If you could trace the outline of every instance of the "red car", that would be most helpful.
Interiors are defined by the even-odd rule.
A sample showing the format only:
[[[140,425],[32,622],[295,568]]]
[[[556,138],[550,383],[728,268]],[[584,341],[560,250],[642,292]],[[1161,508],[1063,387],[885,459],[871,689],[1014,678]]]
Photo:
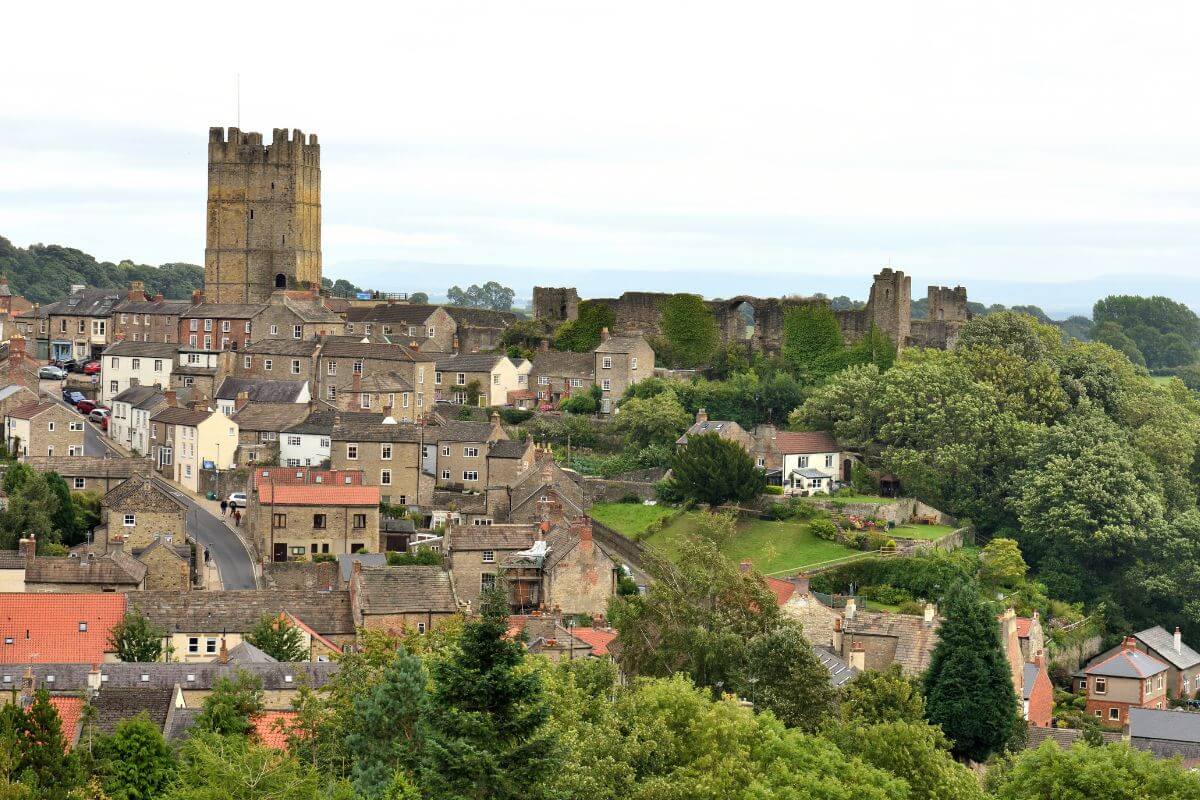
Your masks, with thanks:
[[[82,368],[82,372],[87,375],[98,375],[101,371],[101,362],[97,360],[86,362]]]
[[[85,399],[78,402],[75,406],[76,410],[80,413],[86,415],[96,408],[97,404],[91,400]]]

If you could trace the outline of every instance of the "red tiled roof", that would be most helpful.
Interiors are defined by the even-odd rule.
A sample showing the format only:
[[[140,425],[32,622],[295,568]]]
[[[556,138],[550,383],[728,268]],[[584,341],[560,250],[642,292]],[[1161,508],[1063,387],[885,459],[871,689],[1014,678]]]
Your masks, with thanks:
[[[67,743],[67,749],[70,750],[77,742],[84,705],[84,699],[78,696],[56,695],[50,697],[50,703],[56,710],[60,718],[62,732]]]
[[[616,631],[593,628],[578,627],[571,629],[571,635],[591,646],[593,655],[609,655],[608,645],[617,637]]]
[[[838,452],[840,448],[833,436],[826,432],[820,431],[807,431],[803,432],[780,432],[776,434],[775,443],[777,450],[782,454],[794,454]]]
[[[1015,620],[1018,638],[1029,638],[1032,619],[1030,618],[1016,617]]]
[[[321,643],[327,648],[336,653],[341,651],[340,647],[323,636],[300,619],[291,613],[281,612],[281,616],[285,614],[294,624],[309,635],[313,639]]]
[[[92,664],[104,661],[106,652],[111,652],[108,639],[110,629],[121,621],[126,609],[125,595],[112,593],[76,594],[1,593],[0,601],[0,663],[81,663]],[[86,631],[80,631],[80,623],[86,623]]]
[[[269,483],[295,485],[314,484],[363,485],[363,470],[324,470],[305,467],[260,467],[253,471],[255,491],[263,484]]]
[[[773,592],[776,598],[778,605],[783,606],[791,597],[795,591],[795,585],[787,581],[769,577],[765,578],[769,589]]]
[[[295,723],[297,712],[290,710],[273,710],[260,712],[253,717],[254,734],[263,745],[270,748],[284,751],[288,749],[287,734]]]
[[[378,505],[380,501],[380,486],[330,485],[275,485],[268,483],[260,486],[258,490],[260,504],[303,505],[360,506]]]

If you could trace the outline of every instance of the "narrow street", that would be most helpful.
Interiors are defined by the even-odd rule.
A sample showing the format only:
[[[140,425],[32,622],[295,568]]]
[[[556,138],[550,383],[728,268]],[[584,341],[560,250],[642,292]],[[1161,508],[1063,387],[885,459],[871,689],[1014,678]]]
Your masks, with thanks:
[[[184,491],[172,488],[172,494],[188,506],[185,528],[187,534],[197,542],[198,546],[207,548],[216,566],[224,589],[256,589],[253,564],[247,551],[236,534],[219,515],[215,515]]]

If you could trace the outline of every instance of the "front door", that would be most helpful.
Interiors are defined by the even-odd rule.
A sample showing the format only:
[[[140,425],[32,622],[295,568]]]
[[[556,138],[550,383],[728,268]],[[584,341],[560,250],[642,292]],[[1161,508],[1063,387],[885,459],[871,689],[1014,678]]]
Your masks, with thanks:
[[[287,547],[286,543],[275,543],[273,550],[273,560],[276,562],[283,562],[287,560]]]

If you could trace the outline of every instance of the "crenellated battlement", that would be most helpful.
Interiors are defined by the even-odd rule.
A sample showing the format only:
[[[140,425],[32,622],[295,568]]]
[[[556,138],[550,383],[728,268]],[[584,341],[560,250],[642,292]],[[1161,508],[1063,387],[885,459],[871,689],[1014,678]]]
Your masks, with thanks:
[[[320,150],[317,134],[306,135],[299,129],[273,128],[271,142],[265,146],[262,133],[242,131],[236,127],[209,127],[209,163],[231,162],[236,163],[294,163],[319,167]]]

